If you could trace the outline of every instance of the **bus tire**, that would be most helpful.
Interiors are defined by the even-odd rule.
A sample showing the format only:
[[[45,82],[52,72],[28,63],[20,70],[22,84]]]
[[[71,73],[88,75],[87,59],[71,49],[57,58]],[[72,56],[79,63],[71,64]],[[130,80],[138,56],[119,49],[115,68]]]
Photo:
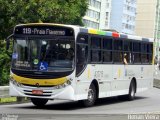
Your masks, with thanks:
[[[134,81],[132,81],[129,88],[129,94],[127,95],[127,99],[130,101],[135,99],[136,87],[136,86]]]
[[[96,93],[96,89],[94,85],[95,84],[91,84],[89,89],[88,92],[88,98],[87,99],[82,101],[84,106],[86,107],[90,107],[94,105],[97,97]]]
[[[38,107],[42,107],[45,106],[48,101],[48,99],[44,99],[36,98],[31,98],[31,102],[36,106]]]

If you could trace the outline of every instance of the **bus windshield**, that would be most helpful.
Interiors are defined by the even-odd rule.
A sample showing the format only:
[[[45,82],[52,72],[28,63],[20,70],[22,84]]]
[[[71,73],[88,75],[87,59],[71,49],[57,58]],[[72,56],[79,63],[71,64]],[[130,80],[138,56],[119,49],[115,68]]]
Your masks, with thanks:
[[[54,39],[34,39],[26,38],[16,38],[14,41],[13,51],[12,58],[12,68],[17,70],[19,69],[29,71],[47,71],[51,72],[58,71],[69,71],[73,70],[74,62],[74,56],[75,52],[74,48],[74,44],[73,40],[60,38]]]

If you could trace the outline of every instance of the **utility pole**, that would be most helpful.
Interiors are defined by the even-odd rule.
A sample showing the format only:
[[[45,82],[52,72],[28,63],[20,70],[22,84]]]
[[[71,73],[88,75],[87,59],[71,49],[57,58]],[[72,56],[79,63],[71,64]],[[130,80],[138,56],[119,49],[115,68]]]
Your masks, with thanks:
[[[158,60],[157,62],[159,63],[160,56],[159,53],[159,48],[160,44],[159,46],[159,40],[158,36],[159,32],[159,12],[160,14],[159,5],[159,0],[157,0],[156,13],[156,21],[155,25],[156,23],[155,30],[155,55],[157,56]]]

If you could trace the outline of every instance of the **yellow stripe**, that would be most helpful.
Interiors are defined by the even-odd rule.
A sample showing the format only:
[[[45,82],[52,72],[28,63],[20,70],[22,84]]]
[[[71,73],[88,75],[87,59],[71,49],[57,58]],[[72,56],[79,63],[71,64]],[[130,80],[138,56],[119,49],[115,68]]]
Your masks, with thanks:
[[[88,32],[93,34],[97,34],[97,30],[95,29],[89,29],[89,31]]]
[[[88,70],[88,78],[89,80],[91,75],[90,71],[90,67]]]
[[[37,79],[27,78],[15,75],[14,73],[12,76],[14,80],[20,83],[25,84],[32,85],[36,85],[38,83],[40,85],[46,86],[49,85],[59,85],[64,83],[68,80],[67,79],[66,77],[54,79]]]

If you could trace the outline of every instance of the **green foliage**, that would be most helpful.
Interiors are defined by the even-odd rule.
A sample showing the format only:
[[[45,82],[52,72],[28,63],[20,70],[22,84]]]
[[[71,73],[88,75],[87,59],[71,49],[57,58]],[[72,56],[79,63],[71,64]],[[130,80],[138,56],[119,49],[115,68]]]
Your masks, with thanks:
[[[6,84],[9,77],[10,58],[5,50],[5,43],[3,40],[9,35],[13,32],[14,25],[26,23],[43,22],[54,23],[71,24],[78,25],[83,25],[82,21],[82,17],[84,16],[88,6],[88,0],[0,0],[0,50],[0,85],[5,84]],[[10,53],[11,56],[11,50],[9,53]]]
[[[70,24],[83,25],[82,21],[82,17],[84,16],[88,6],[88,0],[0,0],[0,29],[0,33],[3,33],[0,35],[0,39],[5,39],[5,37],[12,33],[13,29],[14,26],[21,23],[42,22],[57,23]]]
[[[10,66],[10,61],[11,59],[9,55],[8,54],[12,55],[11,54],[11,50],[7,51],[6,52],[5,45],[6,47],[6,42],[3,40],[1,40],[0,43],[0,85],[7,85],[8,83],[9,78]],[[12,48],[12,45],[11,46]]]

